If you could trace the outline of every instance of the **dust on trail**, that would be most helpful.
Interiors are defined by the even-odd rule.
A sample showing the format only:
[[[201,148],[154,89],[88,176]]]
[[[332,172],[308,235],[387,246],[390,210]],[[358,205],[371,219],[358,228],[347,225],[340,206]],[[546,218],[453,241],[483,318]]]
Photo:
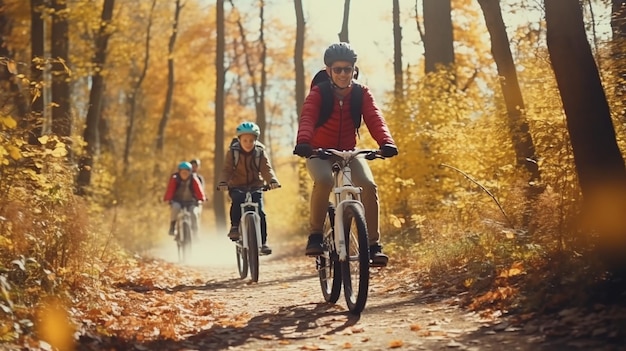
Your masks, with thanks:
[[[216,268],[222,268],[226,271],[227,268],[234,268],[235,272],[237,268],[235,258],[235,246],[226,236],[226,234],[220,235],[213,232],[209,232],[201,230],[193,244],[191,256],[186,265],[195,268],[211,267]],[[170,262],[175,263],[179,262],[177,246],[172,237],[169,236],[160,241],[160,245],[149,253],[149,255]]]
[[[225,235],[201,235],[201,240],[195,243],[193,255],[187,266],[206,275],[206,285],[196,292],[224,305],[223,317],[236,316],[237,321],[222,323],[182,341],[160,341],[142,346],[152,350],[340,350],[344,349],[365,350],[523,350],[624,350],[622,346],[606,344],[599,340],[546,339],[544,335],[527,331],[510,323],[502,316],[485,318],[477,313],[466,311],[459,306],[459,297],[423,291],[418,283],[396,272],[404,271],[402,263],[392,260],[386,269],[372,269],[369,298],[364,312],[359,316],[352,315],[346,311],[343,293],[337,304],[324,303],[313,259],[303,256],[304,242],[276,243],[270,242],[274,252],[271,256],[261,257],[259,283],[252,283],[247,279],[240,279],[237,270],[234,245]],[[154,255],[171,262],[177,261],[175,242],[155,250]]]

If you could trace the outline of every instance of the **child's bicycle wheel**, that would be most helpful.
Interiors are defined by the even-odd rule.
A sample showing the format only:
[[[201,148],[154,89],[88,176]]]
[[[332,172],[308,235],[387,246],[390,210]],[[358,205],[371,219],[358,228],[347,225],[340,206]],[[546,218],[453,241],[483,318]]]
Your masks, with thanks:
[[[248,261],[251,281],[257,282],[259,277],[259,247],[256,232],[255,223],[253,215],[246,215],[245,220],[247,231],[246,236],[247,234],[248,246]]]
[[[177,242],[179,254],[179,260],[184,263],[188,261],[190,257],[191,253],[191,229],[190,225],[187,221],[183,221],[179,227],[181,229],[178,233],[178,238]]]
[[[323,296],[326,302],[336,303],[339,297],[341,289],[341,270],[334,244],[334,223],[335,209],[333,205],[329,204],[327,215],[324,225],[324,250],[322,255],[317,257],[316,260],[317,269]]]
[[[344,294],[348,308],[353,314],[359,314],[364,309],[368,295],[369,281],[369,254],[367,228],[362,210],[353,204],[348,204],[344,209],[344,229],[348,259],[341,263],[342,269],[342,277],[344,289]]]

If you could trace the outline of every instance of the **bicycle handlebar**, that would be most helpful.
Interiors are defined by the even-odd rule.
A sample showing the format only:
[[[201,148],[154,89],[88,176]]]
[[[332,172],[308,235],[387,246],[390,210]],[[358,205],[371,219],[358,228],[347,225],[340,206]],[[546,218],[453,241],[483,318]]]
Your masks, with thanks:
[[[380,150],[378,149],[364,149],[344,150],[340,150],[332,148],[318,148],[313,150],[313,153],[311,157],[317,157],[325,159],[333,155],[346,159],[359,156],[357,155],[365,155],[365,159],[369,160],[380,159],[384,159],[385,157],[381,155]]]
[[[258,190],[267,191],[274,190],[268,185],[264,185],[261,187],[229,187],[228,190],[234,189],[235,190],[239,190],[243,192],[250,191],[252,192]],[[219,191],[221,190],[219,186],[217,186],[215,190]],[[279,185],[276,189],[283,187],[279,183]]]

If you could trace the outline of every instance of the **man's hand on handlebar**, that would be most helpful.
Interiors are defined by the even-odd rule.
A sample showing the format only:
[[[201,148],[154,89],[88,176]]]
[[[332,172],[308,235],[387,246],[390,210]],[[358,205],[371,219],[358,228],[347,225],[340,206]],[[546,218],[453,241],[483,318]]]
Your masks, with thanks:
[[[309,157],[313,154],[313,150],[310,144],[306,143],[302,143],[296,145],[293,152],[296,155],[303,157]]]
[[[381,146],[380,147],[380,154],[385,158],[389,158],[398,155],[398,150],[396,145],[392,144],[385,144]]]

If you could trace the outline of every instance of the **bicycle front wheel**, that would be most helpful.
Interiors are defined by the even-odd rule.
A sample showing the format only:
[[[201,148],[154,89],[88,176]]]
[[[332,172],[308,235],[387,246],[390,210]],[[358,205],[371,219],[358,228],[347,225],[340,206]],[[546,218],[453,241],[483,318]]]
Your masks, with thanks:
[[[250,277],[253,282],[257,282],[259,275],[259,244],[258,246],[254,216],[252,215],[246,215],[245,220],[246,221],[247,233],[246,233],[248,241],[248,260],[250,272]]]
[[[180,242],[181,247],[182,259],[183,262],[187,262],[189,260],[191,253],[191,228],[189,223],[185,222],[183,222],[182,227],[182,236],[180,237],[181,243]]]
[[[344,209],[343,221],[347,252],[348,256],[346,261],[341,262],[342,272],[342,277],[344,288],[344,294],[349,311],[355,314],[359,314],[364,309],[368,295],[369,281],[369,258],[368,239],[366,223],[361,208],[349,203]]]
[[[323,254],[316,259],[317,267],[322,293],[326,302],[336,303],[339,297],[341,289],[341,271],[340,266],[335,248],[334,239],[334,223],[335,209],[333,205],[329,204],[327,215],[324,225],[324,249]]]

